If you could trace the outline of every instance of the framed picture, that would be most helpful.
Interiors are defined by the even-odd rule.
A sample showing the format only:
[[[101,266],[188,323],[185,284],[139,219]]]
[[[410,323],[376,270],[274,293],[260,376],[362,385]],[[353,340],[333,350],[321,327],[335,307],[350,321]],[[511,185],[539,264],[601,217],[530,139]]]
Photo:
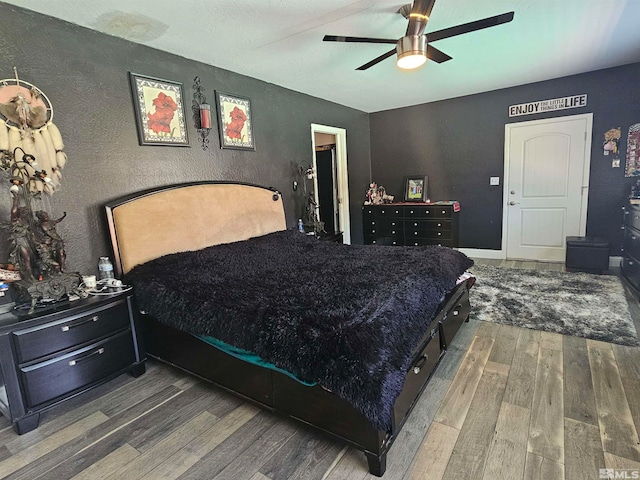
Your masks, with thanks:
[[[189,146],[188,134],[186,127],[182,88],[180,83],[144,76],[129,72],[135,111],[137,127],[140,145],[160,145]]]
[[[247,98],[231,95],[216,91],[216,102],[217,106],[220,141],[221,148],[248,150],[255,150],[255,145],[252,128],[252,121],[251,100]]]
[[[404,197],[404,201],[413,202],[426,202],[427,198],[428,176],[409,176],[405,178]]]

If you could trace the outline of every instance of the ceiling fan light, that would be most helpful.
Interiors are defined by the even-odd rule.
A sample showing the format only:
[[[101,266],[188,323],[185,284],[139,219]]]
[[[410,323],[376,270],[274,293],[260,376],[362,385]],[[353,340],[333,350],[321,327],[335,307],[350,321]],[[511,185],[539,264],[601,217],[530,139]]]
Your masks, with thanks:
[[[425,63],[427,59],[426,52],[427,47],[426,36],[422,35],[408,35],[398,40],[396,47],[397,53],[397,67],[404,69],[414,69],[419,67]]]

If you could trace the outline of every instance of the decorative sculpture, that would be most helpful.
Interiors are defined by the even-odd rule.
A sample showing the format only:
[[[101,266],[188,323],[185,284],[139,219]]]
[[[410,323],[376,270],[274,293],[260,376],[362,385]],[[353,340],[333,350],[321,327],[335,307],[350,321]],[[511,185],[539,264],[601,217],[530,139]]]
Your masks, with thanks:
[[[15,79],[0,80],[0,172],[8,181],[10,194],[12,198],[10,221],[5,227],[9,232],[8,264],[15,273],[13,284],[17,291],[19,300],[32,302],[30,312],[34,310],[37,302],[42,300],[55,301],[62,299],[65,295],[76,291],[80,281],[80,275],[65,273],[66,257],[64,242],[56,230],[56,225],[66,217],[66,212],[58,219],[52,219],[47,211],[48,203],[46,196],[53,194],[60,186],[61,175],[60,170],[65,166],[67,158],[63,151],[64,145],[58,129],[52,122],[53,110],[46,96],[34,86],[18,79],[17,72],[14,67]]]

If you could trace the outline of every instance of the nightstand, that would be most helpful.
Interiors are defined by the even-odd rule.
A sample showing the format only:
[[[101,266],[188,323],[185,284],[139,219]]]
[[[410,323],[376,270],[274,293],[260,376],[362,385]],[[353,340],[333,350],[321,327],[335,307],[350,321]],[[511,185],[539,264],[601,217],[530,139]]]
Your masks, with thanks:
[[[127,371],[136,377],[145,372],[145,355],[138,333],[137,312],[133,305],[133,293],[129,291],[105,296],[95,296],[49,307],[46,311],[27,315],[17,315],[15,311],[0,315],[0,412],[10,420],[16,433],[23,434],[38,427],[41,412],[72,397],[82,393]]]

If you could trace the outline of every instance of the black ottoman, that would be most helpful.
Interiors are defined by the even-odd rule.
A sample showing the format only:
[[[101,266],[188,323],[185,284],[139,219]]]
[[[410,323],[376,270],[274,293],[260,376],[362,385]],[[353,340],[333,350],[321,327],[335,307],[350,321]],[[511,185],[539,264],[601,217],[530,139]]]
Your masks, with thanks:
[[[581,271],[591,273],[602,273],[608,270],[609,266],[609,244],[607,239],[603,237],[591,237],[569,236],[566,239],[566,257],[565,266],[568,271]]]

